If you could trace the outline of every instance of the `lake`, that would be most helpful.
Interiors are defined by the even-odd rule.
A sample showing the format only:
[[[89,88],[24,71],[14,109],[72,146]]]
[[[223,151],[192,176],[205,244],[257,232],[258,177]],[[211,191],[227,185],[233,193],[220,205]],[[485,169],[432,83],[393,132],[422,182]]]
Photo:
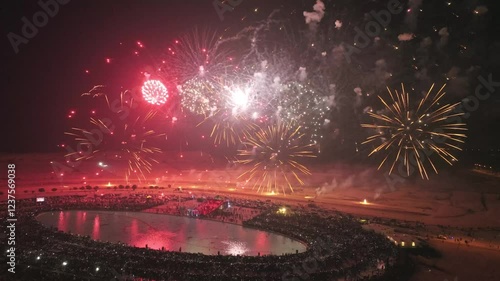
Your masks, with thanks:
[[[300,242],[281,235],[244,227],[239,225],[214,221],[185,217],[138,212],[93,211],[70,210],[68,211],[48,212],[37,215],[37,220],[47,226],[52,226],[64,232],[89,236],[95,240],[110,242],[119,242],[138,247],[148,247],[154,249],[163,249],[173,251],[178,251],[211,255],[221,254],[226,255],[262,255],[304,252],[307,246]]]

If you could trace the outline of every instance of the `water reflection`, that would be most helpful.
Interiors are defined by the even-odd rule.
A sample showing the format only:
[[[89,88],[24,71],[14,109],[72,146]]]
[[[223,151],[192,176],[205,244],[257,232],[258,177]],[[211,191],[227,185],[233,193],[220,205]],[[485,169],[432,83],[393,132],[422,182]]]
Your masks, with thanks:
[[[230,255],[245,255],[249,250],[247,247],[245,242],[235,241],[222,241],[222,243],[226,245],[226,249],[224,253]]]
[[[305,246],[298,242],[277,234],[255,230],[232,224],[182,217],[146,213],[101,211],[64,211],[56,213],[43,213],[36,218],[45,225],[56,227],[60,230],[82,235],[89,235],[92,239],[113,242],[122,242],[132,246],[166,250],[208,254],[215,255],[219,253],[229,255],[256,255],[292,253],[305,251]]]
[[[58,224],[57,226],[59,230],[66,232],[69,230],[67,228],[68,224],[64,217],[65,213],[66,212],[60,211],[59,213]]]
[[[94,218],[93,228],[92,235],[92,239],[97,240],[99,239],[100,235],[100,221],[98,213]]]

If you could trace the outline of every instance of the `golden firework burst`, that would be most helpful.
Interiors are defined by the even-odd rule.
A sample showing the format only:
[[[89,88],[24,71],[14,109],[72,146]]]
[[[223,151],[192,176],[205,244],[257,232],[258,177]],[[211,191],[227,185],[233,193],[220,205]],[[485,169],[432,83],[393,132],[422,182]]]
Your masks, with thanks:
[[[377,132],[365,140],[363,144],[382,142],[376,146],[369,155],[384,153],[385,155],[378,168],[380,169],[387,161],[392,163],[388,174],[391,174],[397,162],[401,160],[409,177],[415,165],[422,178],[428,179],[427,167],[430,166],[437,175],[438,171],[432,159],[436,156],[450,165],[458,159],[451,153],[455,150],[461,150],[460,144],[464,143],[466,124],[461,122],[460,116],[465,114],[455,110],[460,103],[440,105],[444,94],[445,84],[433,95],[434,83],[415,108],[410,102],[410,95],[406,92],[403,84],[401,84],[401,92],[388,90],[390,100],[386,101],[382,97],[378,97],[384,106],[384,110],[380,113],[367,112],[373,120],[374,124],[362,124],[362,127],[373,129]]]
[[[254,134],[250,135],[244,143],[246,144],[249,149],[243,149],[238,151],[239,163],[250,167],[238,177],[253,185],[253,189],[257,188],[257,192],[271,192],[278,191],[280,188],[284,195],[287,187],[293,193],[293,180],[300,185],[305,185],[299,175],[311,175],[310,170],[304,165],[299,162],[305,158],[309,158],[316,157],[312,148],[314,144],[303,144],[305,134],[300,133],[301,126],[295,126],[282,123],[278,123],[259,130]]]

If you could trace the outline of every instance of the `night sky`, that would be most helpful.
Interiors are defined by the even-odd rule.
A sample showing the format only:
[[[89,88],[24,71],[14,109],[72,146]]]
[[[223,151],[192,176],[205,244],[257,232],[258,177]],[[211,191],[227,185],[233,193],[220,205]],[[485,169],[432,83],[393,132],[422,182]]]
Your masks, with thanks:
[[[81,101],[80,95],[89,90],[95,85],[104,84],[119,87],[134,87],[133,81],[140,81],[144,67],[143,58],[128,57],[122,60],[114,60],[112,64],[105,64],[105,58],[124,58],[133,50],[137,41],[141,41],[150,46],[158,48],[192,28],[209,26],[215,30],[221,30],[239,24],[242,13],[269,1],[252,1],[260,4],[255,5],[247,1],[239,6],[239,14],[228,12],[224,14],[224,21],[220,20],[211,1],[124,1],[72,1],[61,7],[56,16],[50,19],[47,25],[39,29],[37,35],[26,44],[20,44],[19,53],[15,54],[6,35],[10,32],[19,34],[23,25],[21,18],[25,16],[30,18],[41,9],[36,1],[10,1],[2,3],[1,13],[2,23],[2,52],[4,64],[2,68],[6,93],[2,120],[10,120],[2,124],[3,131],[10,135],[2,141],[2,152],[40,152],[59,151],[56,145],[60,143],[66,125],[64,118],[70,108]],[[278,1],[268,6],[272,9],[279,5]],[[89,69],[89,76],[84,72]]]
[[[81,103],[80,95],[98,84],[105,84],[118,89],[122,87],[128,89],[137,87],[141,82],[141,72],[147,70],[152,58],[148,55],[164,47],[172,40],[195,27],[208,27],[214,30],[231,34],[259,20],[265,19],[274,8],[290,12],[290,20],[303,23],[302,11],[311,9],[315,1],[255,1],[245,0],[231,12],[224,13],[224,21],[220,20],[213,6],[213,1],[186,0],[178,1],[134,1],[130,0],[102,1],[70,1],[65,5],[60,5],[58,13],[48,21],[28,43],[19,45],[19,51],[16,55],[6,36],[10,31],[20,35],[23,24],[21,18],[25,16],[31,19],[34,13],[41,10],[36,1],[10,1],[3,1],[1,10],[2,58],[3,97],[2,126],[3,137],[1,151],[12,153],[61,151],[57,146],[63,139],[63,134],[68,125],[65,117],[69,109]],[[499,142],[500,103],[498,86],[491,99],[480,104],[480,108],[473,113],[469,121],[468,147],[497,148]],[[496,37],[499,33],[492,16],[494,11],[490,9],[481,22],[484,42],[476,38],[474,43],[484,56],[478,63],[481,68],[481,74],[493,73],[493,81],[500,81],[498,74],[498,56],[493,56],[500,45]],[[149,54],[142,53],[138,56],[131,55],[138,40],[147,46]],[[434,24],[427,24],[427,20],[433,22],[447,20],[447,17],[435,17],[419,21],[419,28],[424,29]],[[355,1],[362,9],[375,5],[383,5],[386,1]],[[465,83],[461,90],[472,94],[476,84]],[[347,1],[325,1],[327,8],[339,6]],[[352,20],[346,13],[337,16],[346,23]],[[488,3],[479,1],[469,1],[471,7]],[[111,63],[106,63],[106,58],[111,58]],[[462,93],[455,100],[465,97]],[[466,1],[450,1],[462,4]],[[451,25],[450,32],[456,32]],[[489,31],[496,35],[488,36]],[[403,18],[397,20],[402,24]]]

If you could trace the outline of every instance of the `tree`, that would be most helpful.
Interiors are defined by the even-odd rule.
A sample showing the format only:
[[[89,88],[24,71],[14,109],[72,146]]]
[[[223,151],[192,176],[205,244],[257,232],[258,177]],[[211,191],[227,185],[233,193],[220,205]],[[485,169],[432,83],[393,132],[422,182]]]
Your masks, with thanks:
[[[137,185],[133,184],[135,185],[132,185],[132,190],[134,190],[134,191],[137,189]]]
[[[38,191],[41,192],[45,192],[45,189],[43,188],[39,188]]]
[[[98,186],[94,186],[94,190],[96,191],[100,188]]]
[[[51,189],[53,192],[57,191],[57,188],[53,188]]]

